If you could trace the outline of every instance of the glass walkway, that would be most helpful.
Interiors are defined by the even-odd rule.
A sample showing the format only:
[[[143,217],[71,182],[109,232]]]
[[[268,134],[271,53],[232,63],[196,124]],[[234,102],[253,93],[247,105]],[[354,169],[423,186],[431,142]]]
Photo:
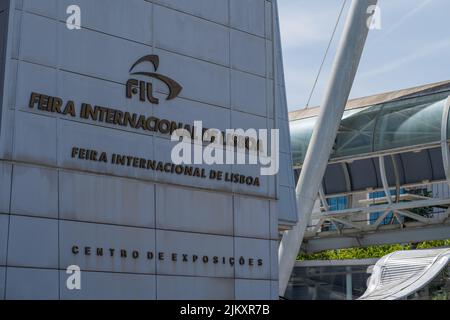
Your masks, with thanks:
[[[439,198],[428,194],[410,194],[404,191],[413,188],[427,188],[431,185],[450,181],[449,149],[450,125],[449,111],[450,81],[438,83],[349,101],[336,138],[330,160],[321,187],[319,207],[313,214],[313,219],[305,237],[307,250],[314,251],[359,245],[369,245],[390,242],[400,242],[422,237],[426,240],[431,240],[450,237],[449,215],[450,197]],[[301,170],[313,129],[319,113],[319,107],[291,112],[289,116],[294,169],[297,178]],[[330,200],[345,196],[347,205],[346,209],[330,210]],[[419,209],[426,207],[437,214],[429,216],[420,213]],[[377,212],[379,219],[371,223],[367,217]],[[386,217],[392,216],[390,227],[385,224]],[[382,197],[372,197],[375,192],[382,193]],[[423,234],[425,225],[429,234]],[[374,231],[385,239],[373,235]],[[399,233],[399,228],[406,232]],[[382,235],[382,230],[387,232]]]

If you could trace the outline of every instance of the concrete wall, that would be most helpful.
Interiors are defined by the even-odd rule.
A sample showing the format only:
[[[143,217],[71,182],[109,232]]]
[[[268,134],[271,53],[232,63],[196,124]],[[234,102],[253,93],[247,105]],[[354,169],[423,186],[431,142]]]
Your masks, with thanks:
[[[3,100],[0,146],[0,275],[0,297],[8,299],[27,298],[75,299],[79,298],[194,299],[210,298],[235,299],[249,298],[276,299],[278,290],[277,245],[279,215],[285,225],[296,220],[286,102],[280,94],[282,73],[274,23],[275,3],[265,0],[157,0],[153,1],[137,0],[17,0],[10,3],[14,9],[11,16],[5,78],[8,85]],[[71,158],[73,146],[169,162],[173,143],[164,135],[44,111],[28,107],[31,91],[75,101],[77,112],[82,102],[190,124],[195,120],[203,120],[204,126],[218,128],[281,128],[280,175],[261,177],[261,187],[257,187],[158,172]],[[181,83],[184,88],[178,98],[166,102],[167,88],[156,81],[154,85],[160,105],[125,98],[125,86],[132,62],[147,54],[159,55],[160,61],[159,72]],[[82,269],[82,290],[67,290],[65,269],[74,263]],[[75,3],[81,7],[81,30],[69,30],[66,26],[66,7]],[[259,166],[223,165],[212,168],[228,172],[259,176]],[[236,264],[211,262],[216,257],[235,257]],[[183,254],[200,257],[198,262],[182,261]],[[139,252],[139,258],[129,257],[134,250]],[[96,254],[97,247],[104,250],[102,257]],[[147,251],[155,254],[151,260],[146,257]],[[116,249],[114,257],[109,256],[109,249]],[[126,249],[126,259],[117,253]],[[259,258],[264,262],[261,266],[254,265]],[[203,256],[208,256],[209,263],[201,261]],[[239,258],[244,257],[246,262],[241,266]],[[81,251],[74,255],[74,245]]]

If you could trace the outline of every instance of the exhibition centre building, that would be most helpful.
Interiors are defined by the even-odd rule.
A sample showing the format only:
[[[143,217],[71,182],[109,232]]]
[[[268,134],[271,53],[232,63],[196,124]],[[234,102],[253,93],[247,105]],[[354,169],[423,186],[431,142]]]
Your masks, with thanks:
[[[286,100],[276,0],[0,0],[0,299],[278,299],[278,249],[279,231],[291,228],[297,221],[288,114]],[[266,144],[245,139],[244,148],[233,145],[233,158],[254,149],[268,153],[276,146],[279,150],[274,174],[261,174],[269,162],[245,164],[231,162],[209,164],[202,162],[178,164],[173,159],[173,151],[178,142],[173,140],[173,132],[183,129],[193,136],[198,122],[205,128],[216,128],[222,138],[229,129],[279,130],[279,139]],[[193,148],[203,143],[192,141]]]

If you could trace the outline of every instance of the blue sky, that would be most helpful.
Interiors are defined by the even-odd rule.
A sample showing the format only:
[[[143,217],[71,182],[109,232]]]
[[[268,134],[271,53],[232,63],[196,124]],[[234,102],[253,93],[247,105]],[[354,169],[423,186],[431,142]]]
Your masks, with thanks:
[[[381,16],[381,30],[371,30],[350,97],[353,98],[445,80],[450,80],[450,0],[379,0]],[[289,110],[293,110],[305,107],[322,59],[343,2],[343,0],[278,0],[280,19],[288,103]],[[347,0],[347,4],[337,32],[313,97],[309,106],[320,105],[348,8],[351,1]]]

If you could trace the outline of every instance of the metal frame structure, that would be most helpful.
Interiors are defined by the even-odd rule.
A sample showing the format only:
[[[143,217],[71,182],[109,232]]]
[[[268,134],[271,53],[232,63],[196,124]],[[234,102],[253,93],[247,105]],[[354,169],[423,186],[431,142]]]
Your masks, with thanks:
[[[406,224],[404,229],[400,229],[395,225],[381,225],[377,231],[368,232],[363,235],[356,233],[351,233],[352,230],[344,229],[342,235],[326,235],[324,234],[319,237],[307,239],[302,243],[302,250],[310,253],[328,250],[355,247],[362,247],[389,244],[407,243],[416,242],[418,238],[424,241],[430,241],[447,239],[449,234],[450,223],[428,225],[424,228],[422,224],[412,222]]]
[[[323,251],[321,250],[343,248],[357,244],[361,246],[378,244],[395,243],[403,242],[398,231],[415,230],[416,238],[412,237],[409,241],[422,240],[433,240],[448,239],[450,232],[450,199],[430,199],[428,200],[420,200],[409,202],[404,202],[349,209],[337,211],[329,211],[318,213],[314,213],[313,217],[318,218],[318,222],[306,231],[304,239],[307,245],[304,249],[308,252]],[[382,211],[383,213],[374,224],[363,224],[352,221],[352,217],[360,213],[368,214]],[[425,217],[417,214],[410,211],[410,209],[430,207],[434,206],[445,207],[445,212],[435,214],[431,217]],[[424,236],[420,236],[419,229],[437,227],[445,227],[444,232],[435,233],[434,237]],[[393,213],[399,224],[381,225],[382,221],[386,218],[389,213]],[[385,231],[389,232],[396,231],[399,236],[397,241],[393,242],[382,236]],[[336,227],[336,231],[321,231],[322,226],[327,221],[331,222]],[[340,237],[350,238],[354,238],[356,242],[342,241],[340,246],[335,246]],[[373,236],[377,231],[380,235],[376,241],[363,241],[367,236]],[[414,221],[404,222],[401,217],[407,217]],[[325,239],[334,239],[336,243],[321,241]]]
[[[374,238],[373,233],[382,234],[386,232],[392,233],[398,231],[398,243],[402,237],[399,232],[403,232],[406,228],[413,230],[419,241],[447,239],[450,234],[450,199],[439,199],[416,196],[406,202],[401,202],[400,188],[406,185],[400,185],[398,169],[392,157],[397,151],[390,153],[385,153],[378,155],[379,172],[385,197],[373,200],[373,202],[384,202],[383,204],[353,208],[350,203],[349,209],[334,211],[330,211],[322,185],[319,194],[319,198],[322,205],[320,212],[313,212],[312,217],[313,225],[308,227],[305,233],[304,240],[306,244],[303,249],[308,252],[312,252],[336,248],[335,243],[341,243],[341,249],[356,243],[360,246],[389,243],[383,241],[382,236]],[[408,186],[423,187],[435,183],[447,182],[450,186],[450,151],[447,134],[450,109],[450,95],[446,101],[442,116],[441,139],[442,160],[447,181],[427,181],[423,183],[418,183]],[[425,208],[438,207],[445,209],[440,213],[435,213],[430,217],[425,217],[411,211],[411,209]],[[395,188],[389,187],[386,169],[386,162],[391,157],[395,179]],[[378,212],[382,213],[373,224],[363,221],[355,222],[353,218],[359,215],[366,215]],[[391,214],[398,224],[381,225],[389,214]],[[433,237],[423,229],[432,229],[437,227],[448,232],[437,232]],[[323,230],[324,223],[330,223],[335,227],[336,231]],[[349,191],[345,195],[350,199],[358,193]],[[423,147],[411,147],[409,152],[423,150]],[[404,223],[405,216],[413,221]],[[365,191],[364,193],[378,191],[374,189]],[[364,241],[367,236],[373,240]],[[353,237],[356,241],[348,241]],[[337,242],[326,241],[332,239]]]
[[[290,230],[284,232],[279,249],[279,294],[283,296],[287,287],[303,238],[320,186],[322,178],[324,175],[338,130],[360,61],[369,30],[369,24],[372,18],[368,12],[370,7],[377,4],[378,0],[353,0],[351,4],[333,67],[329,83],[315,129],[313,133],[304,164],[304,168],[301,172],[296,191],[296,198],[298,206],[298,223]]]

